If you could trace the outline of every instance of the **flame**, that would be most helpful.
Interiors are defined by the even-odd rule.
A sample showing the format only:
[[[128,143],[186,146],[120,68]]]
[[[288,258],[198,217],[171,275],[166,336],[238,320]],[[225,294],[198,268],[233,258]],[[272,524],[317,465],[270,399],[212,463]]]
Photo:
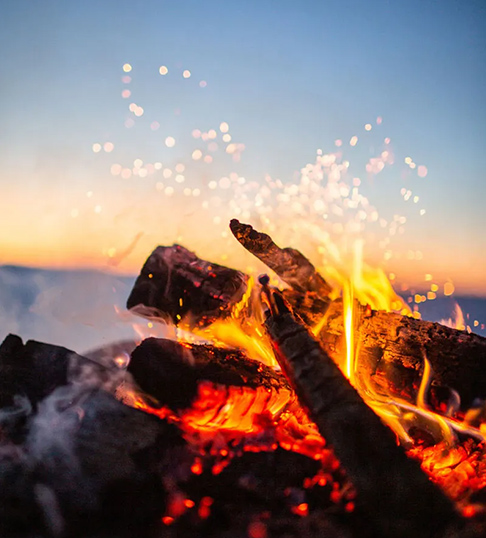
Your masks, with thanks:
[[[346,349],[345,354],[338,363],[343,373],[358,391],[364,400],[396,434],[406,446],[413,446],[413,441],[408,432],[411,426],[417,426],[431,433],[435,440],[451,448],[456,442],[456,432],[464,433],[480,441],[485,439],[484,431],[449,416],[443,416],[427,406],[427,394],[433,378],[433,372],[429,361],[424,356],[424,368],[415,403],[381,392],[359,366],[359,345],[355,340],[355,328],[359,321],[357,314],[358,303],[374,310],[395,311],[407,316],[413,314],[402,298],[397,295],[383,270],[368,266],[364,261],[363,240],[354,240],[351,249],[351,257],[344,255],[333,245],[326,243],[326,249],[333,264],[321,268],[326,277],[334,283],[334,295],[342,294],[343,304],[343,320]],[[464,329],[464,317],[460,308],[456,303],[454,320],[448,320],[458,328]],[[317,335],[325,322],[325,315],[312,332]],[[452,410],[459,407],[460,400],[452,406]],[[454,393],[456,401],[458,395]]]
[[[247,285],[247,289],[241,300],[232,308],[231,316],[224,319],[218,319],[206,327],[192,326],[189,320],[185,320],[178,326],[186,332],[179,335],[179,340],[187,340],[187,334],[192,334],[217,346],[241,349],[252,359],[262,361],[266,366],[277,367],[278,363],[275,357],[271,343],[262,326],[261,306],[259,298],[259,291],[255,286],[255,279],[250,277]]]
[[[244,350],[247,356],[253,359],[262,361],[265,365],[274,367],[278,364],[275,358],[270,341],[267,336],[263,331],[260,324],[253,319],[242,321],[233,318],[229,318],[225,320],[217,320],[206,328],[193,328],[193,333],[208,341],[218,346],[230,347]]]
[[[466,328],[465,318],[462,309],[456,301],[454,304],[454,310],[450,318],[440,320],[440,323],[446,326],[460,330],[465,330]]]
[[[346,282],[343,291],[343,300],[344,322],[346,345],[346,362],[345,375],[353,383],[355,359],[354,338],[354,329],[353,322],[354,316],[353,295],[353,286],[348,282]]]
[[[364,261],[363,242],[357,239],[345,256],[336,249],[330,249],[330,262],[321,269],[326,279],[334,284],[333,298],[342,297],[344,331],[346,348],[342,356],[337,358],[338,365],[365,401],[395,433],[412,457],[419,459],[425,472],[453,498],[465,515],[476,513],[475,505],[469,504],[465,493],[486,485],[486,468],[473,465],[477,458],[486,460],[486,427],[480,411],[470,412],[463,421],[455,415],[460,406],[459,395],[452,390],[449,405],[443,414],[429,406],[429,390],[434,374],[429,361],[424,355],[422,375],[415,402],[394,396],[382,386],[378,386],[360,364],[359,316],[370,309],[400,312],[404,315],[412,315],[410,309],[396,293],[383,270],[369,267]],[[317,429],[300,405],[291,389],[274,391],[261,387],[228,387],[203,380],[198,386],[198,393],[190,408],[174,412],[135,394],[131,396],[134,406],[177,423],[191,443],[200,447],[213,446],[210,453],[217,456],[211,472],[220,473],[236,448],[248,451],[273,450],[277,445],[319,460],[328,472],[339,466]],[[246,292],[227,318],[217,320],[205,328],[183,319],[173,331],[175,338],[181,342],[208,341],[217,346],[242,349],[248,357],[274,368],[278,367],[269,338],[262,329],[260,290],[251,277]],[[432,446],[415,444],[412,429],[425,433],[433,442]],[[463,328],[464,316],[456,304],[454,320],[449,321],[459,328]],[[473,447],[466,451],[458,441],[457,433],[467,435]],[[312,330],[316,337],[326,322],[326,314]],[[193,473],[203,472],[202,460],[195,460]],[[299,511],[305,512],[303,504]]]

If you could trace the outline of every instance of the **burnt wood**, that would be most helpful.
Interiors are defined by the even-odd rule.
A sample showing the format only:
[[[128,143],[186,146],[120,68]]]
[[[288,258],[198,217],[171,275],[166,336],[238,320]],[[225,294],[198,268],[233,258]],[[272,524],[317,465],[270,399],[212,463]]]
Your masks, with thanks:
[[[129,309],[135,308],[137,312],[150,317],[164,317],[176,324],[183,319],[186,323],[204,325],[230,314],[233,306],[241,300],[247,288],[248,277],[239,271],[200,259],[194,253],[179,245],[175,245],[168,247],[158,246],[146,261],[128,298],[127,305]]]
[[[361,367],[367,370],[367,375],[389,379],[392,390],[414,396],[415,390],[419,385],[424,363],[424,357],[428,358],[434,371],[434,380],[440,385],[455,389],[460,395],[463,409],[467,409],[476,397],[486,398],[486,338],[449,328],[437,323],[428,322],[395,313],[371,310],[355,301],[356,322],[355,327],[355,341]],[[342,303],[340,299],[329,304],[328,298],[331,288],[317,272],[312,264],[299,252],[292,249],[280,249],[267,234],[260,233],[250,226],[233,219],[230,224],[231,230],[240,243],[279,275],[292,289],[283,291],[285,298],[292,305],[293,311],[311,328],[325,316],[325,322],[319,336],[322,346],[331,357],[337,359],[345,355],[345,346]]]
[[[230,229],[235,237],[245,249],[254,255],[277,274],[280,278],[295,290],[303,294],[308,292],[314,293],[323,300],[328,296],[332,288],[317,271],[312,263],[299,251],[293,248],[280,248],[269,235],[257,231],[250,225],[242,223],[233,218],[230,222]]]
[[[166,339],[149,338],[143,341],[132,353],[128,369],[137,383],[144,391],[158,400],[160,404],[166,405],[175,410],[189,407],[197,394],[199,382],[206,381],[226,386],[255,388],[262,387],[270,391],[291,390],[287,380],[281,375],[258,361],[250,359],[240,351],[199,344],[181,343]]]
[[[156,524],[164,512],[167,493],[162,482],[162,474],[169,478],[185,448],[185,444],[176,428],[156,418],[124,405],[104,391],[84,389],[72,386],[64,386],[55,390],[39,404],[37,413],[31,420],[29,430],[21,456],[6,458],[3,446],[0,461],[0,532],[2,536],[84,537],[93,535],[119,537],[146,536],[149,528]],[[171,452],[178,449],[179,456],[171,461]],[[12,446],[12,454],[20,454],[20,447],[15,451]]]
[[[409,459],[397,444],[394,435],[364,402],[330,357],[301,323],[297,322],[283,302],[280,295],[275,293],[274,298],[279,312],[268,315],[265,325],[274,344],[280,364],[291,380],[302,404],[306,406],[322,434],[334,449],[335,453],[358,491],[358,501],[367,512],[371,521],[382,535],[407,538],[412,536],[427,538],[444,534],[452,528],[457,528],[460,522],[451,502],[432,484],[421,470],[418,463]]]
[[[460,395],[463,409],[467,409],[476,397],[486,398],[486,338],[464,331],[450,328],[437,323],[429,322],[398,314],[367,309],[356,302],[355,343],[360,367],[366,370],[366,375],[379,377],[383,375],[392,382],[392,386],[413,396],[420,382],[425,357],[430,361],[434,374],[434,380],[437,384],[455,389]],[[326,314],[326,322],[318,337],[325,351],[333,358],[342,357],[345,349],[342,302],[338,300],[331,303]]]
[[[26,395],[34,406],[58,387],[86,376],[95,377],[97,381],[107,380],[111,377],[114,364],[112,369],[80,355],[64,347],[30,340],[24,344],[21,338],[15,335],[8,335],[0,347],[0,407],[12,405],[14,396]]]

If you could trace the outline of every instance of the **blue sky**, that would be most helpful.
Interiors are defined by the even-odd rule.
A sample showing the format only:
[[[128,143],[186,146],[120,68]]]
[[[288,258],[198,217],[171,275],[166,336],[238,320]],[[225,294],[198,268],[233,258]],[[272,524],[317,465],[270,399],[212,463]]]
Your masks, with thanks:
[[[4,263],[28,262],[29,238],[32,242],[33,264],[40,258],[33,253],[42,243],[35,233],[37,219],[45,219],[49,226],[63,227],[73,201],[87,190],[111,192],[115,184],[109,172],[111,162],[141,158],[148,161],[184,160],[192,150],[190,132],[195,128],[208,129],[228,121],[233,138],[247,146],[237,172],[260,181],[266,173],[285,180],[314,158],[317,147],[333,152],[335,140],[359,136],[352,163],[374,156],[385,136],[392,140],[396,163],[385,178],[395,191],[379,178],[372,184],[373,201],[386,212],[401,201],[398,193],[406,155],[429,169],[425,180],[407,179],[425,203],[427,218],[409,218],[403,249],[416,242],[437,267],[449,266],[451,274],[461,273],[486,293],[486,282],[479,282],[484,264],[485,195],[486,87],[485,63],[486,49],[486,5],[481,1],[275,1],[91,1],[78,2],[19,0],[4,4],[0,24],[0,111],[2,122],[0,129],[0,180],[6,205],[18,204],[14,238],[0,235]],[[128,102],[120,97],[124,63],[132,64],[130,89],[134,100],[146,110],[133,129],[125,129]],[[92,143],[113,140],[116,149],[110,156],[93,155]],[[179,142],[171,152],[160,142],[170,134]],[[52,258],[60,255],[52,241],[43,246]],[[148,128],[155,119],[162,124],[156,134]],[[158,74],[161,64],[170,68],[167,78]],[[199,181],[221,171],[216,164]],[[183,81],[179,72],[190,68],[191,77]],[[362,126],[373,122],[373,131],[366,133]],[[70,240],[59,234],[59,247]],[[377,116],[383,117],[383,125],[375,126]],[[200,80],[207,81],[207,87],[199,88]],[[145,184],[139,191],[150,192]]]

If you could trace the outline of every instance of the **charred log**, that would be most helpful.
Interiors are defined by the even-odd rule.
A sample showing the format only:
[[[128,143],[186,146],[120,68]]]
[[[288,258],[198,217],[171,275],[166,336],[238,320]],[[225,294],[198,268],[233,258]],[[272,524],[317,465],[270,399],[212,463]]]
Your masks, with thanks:
[[[272,270],[284,281],[295,290],[303,294],[309,292],[314,293],[323,300],[331,293],[331,287],[316,270],[313,264],[298,250],[291,248],[280,248],[269,235],[257,231],[251,226],[240,222],[236,219],[231,219],[230,228],[235,237],[245,249],[254,255]]]
[[[386,536],[415,537],[429,537],[442,534],[458,524],[458,518],[450,501],[427,478],[417,463],[407,458],[404,452],[397,445],[393,434],[363,401],[333,361],[301,324],[296,321],[278,294],[273,294],[278,310],[267,318],[266,327],[275,345],[280,363],[293,383],[300,401],[306,406],[321,432],[334,449],[336,454],[358,491],[358,501],[367,512],[379,531]]]
[[[176,447],[182,456],[184,444],[177,429],[153,417],[123,405],[106,392],[79,389],[72,386],[64,386],[57,389],[39,404],[38,412],[32,419],[24,448],[11,449],[11,457],[5,458],[6,446],[2,447],[0,462],[0,531],[2,536],[84,537],[89,535],[125,537],[146,534],[149,527],[154,525],[163,514],[166,496],[161,478],[162,472],[168,477],[177,460],[171,461],[171,451]]]
[[[91,360],[63,347],[31,340],[24,344],[18,336],[8,335],[0,347],[0,407],[13,404],[13,396],[18,395],[26,395],[34,406],[51,393],[56,388],[67,384],[71,381],[80,380],[88,376],[94,377],[100,383],[110,380],[113,376],[114,364],[111,368]]]
[[[221,348],[210,345],[182,343],[165,339],[150,338],[145,340],[133,351],[128,369],[143,390],[156,398],[162,405],[167,405],[173,409],[188,407],[197,394],[199,384],[204,381],[225,386],[246,387],[253,389],[260,387],[269,391],[290,390],[290,386],[285,378],[260,362],[248,358],[240,351]]]
[[[414,396],[414,387],[418,387],[423,370],[424,356],[430,361],[434,374],[434,380],[437,384],[455,389],[459,393],[463,407],[467,409],[475,398],[486,398],[486,338],[434,323],[392,313],[369,310],[355,303],[357,312],[355,330],[355,342],[361,368],[378,383],[382,376],[391,382],[391,386],[402,392],[408,392],[410,396]],[[326,314],[326,322],[318,337],[325,351],[332,357],[342,356],[345,344],[342,305],[341,301],[333,301]]]
[[[131,309],[141,305],[144,315],[159,317],[165,316],[176,325],[182,318],[189,323],[205,325],[218,318],[222,318],[231,313],[231,308],[240,301],[246,290],[248,277],[241,272],[200,259],[193,253],[178,244],[170,247],[157,247],[146,261],[127,301],[127,307]]]

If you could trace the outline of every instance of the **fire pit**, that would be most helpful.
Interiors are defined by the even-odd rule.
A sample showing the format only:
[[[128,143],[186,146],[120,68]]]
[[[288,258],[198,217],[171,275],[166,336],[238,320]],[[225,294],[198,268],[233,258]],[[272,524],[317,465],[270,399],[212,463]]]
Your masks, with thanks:
[[[238,241],[272,270],[272,277],[256,277],[201,259],[180,245],[156,248],[144,264],[126,306],[151,322],[173,326],[175,338],[119,342],[83,356],[56,346],[8,336],[0,347],[0,528],[2,536],[51,537],[78,536],[199,536],[264,538],[274,536],[410,537],[483,536],[486,531],[486,374],[486,338],[415,318],[391,290],[388,307],[375,299],[364,301],[353,286],[332,287],[299,250],[278,247],[269,236],[233,219],[229,227]]]

